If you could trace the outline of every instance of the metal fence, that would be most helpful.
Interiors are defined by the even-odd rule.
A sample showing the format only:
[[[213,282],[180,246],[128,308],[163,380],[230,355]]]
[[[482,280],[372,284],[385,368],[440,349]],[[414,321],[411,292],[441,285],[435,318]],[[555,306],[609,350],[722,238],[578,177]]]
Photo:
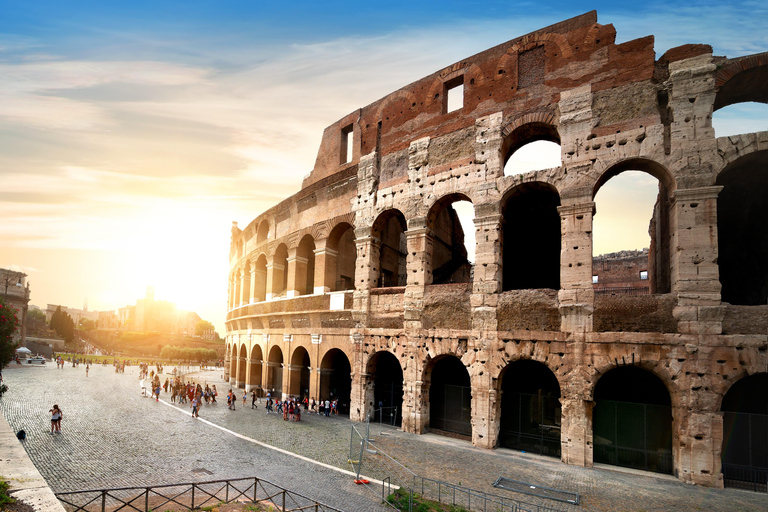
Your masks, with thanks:
[[[283,512],[313,511],[318,512],[343,512],[338,509],[321,503],[294,491],[287,490],[268,481],[256,477],[162,485],[147,487],[130,487],[55,493],[68,512],[116,512],[122,510],[130,510],[140,512],[148,512],[152,510],[173,511],[191,510],[223,503],[237,502],[258,503],[276,507]]]

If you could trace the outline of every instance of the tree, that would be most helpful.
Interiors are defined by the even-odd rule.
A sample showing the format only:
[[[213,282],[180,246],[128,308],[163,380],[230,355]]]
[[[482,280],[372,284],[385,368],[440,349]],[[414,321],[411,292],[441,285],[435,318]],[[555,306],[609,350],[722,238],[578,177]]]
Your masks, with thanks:
[[[85,318],[81,318],[79,322],[79,328],[84,331],[92,331],[96,329],[96,322],[92,320]]]
[[[45,313],[38,309],[33,309],[29,308],[27,315],[27,322],[32,321],[41,322],[44,326],[46,320]]]
[[[65,343],[71,343],[74,339],[74,330],[75,326],[73,320],[68,313],[61,310],[61,306],[58,306],[51,319],[49,327],[65,340]]]
[[[212,331],[215,329],[214,325],[210,322],[205,320],[201,320],[196,323],[195,334],[197,336],[203,336],[208,331]]]
[[[17,329],[19,324],[18,317],[18,309],[6,304],[4,300],[0,297],[0,370],[6,367],[15,357],[15,351],[19,344],[13,340],[13,336]],[[5,389],[4,385],[0,385],[0,397]]]

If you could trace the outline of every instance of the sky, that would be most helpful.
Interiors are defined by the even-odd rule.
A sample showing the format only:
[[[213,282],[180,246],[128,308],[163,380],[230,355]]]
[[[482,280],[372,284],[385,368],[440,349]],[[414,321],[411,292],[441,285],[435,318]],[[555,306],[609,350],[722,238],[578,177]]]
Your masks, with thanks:
[[[618,43],[653,34],[657,58],[668,49],[686,43],[710,43],[716,55],[732,57],[768,51],[768,6],[763,2],[662,2],[620,3],[473,1],[381,2],[137,1],[125,2],[0,0],[0,219],[0,267],[27,272],[33,305],[59,304],[101,311],[134,304],[152,284],[157,299],[174,301],[180,308],[195,311],[224,333],[231,221],[244,227],[261,212],[299,190],[302,178],[311,171],[324,127],[403,86],[479,51],[596,8],[599,23],[615,25]],[[647,246],[647,227],[656,187],[655,180],[639,173],[613,178],[597,196],[598,214],[595,220],[595,254]],[[749,104],[718,111],[714,120],[717,136],[768,129],[765,106]],[[600,222],[621,218],[640,227],[615,229]],[[636,200],[626,200],[626,189],[636,193]]]

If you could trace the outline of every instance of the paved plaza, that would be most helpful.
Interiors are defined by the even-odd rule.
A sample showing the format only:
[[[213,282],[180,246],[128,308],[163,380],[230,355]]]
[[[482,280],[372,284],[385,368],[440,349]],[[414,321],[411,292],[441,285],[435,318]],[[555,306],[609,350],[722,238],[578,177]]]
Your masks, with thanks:
[[[124,374],[115,374],[112,367],[93,367],[88,378],[84,367],[57,369],[53,363],[42,367],[6,368],[3,375],[10,389],[0,400],[0,410],[14,430],[26,429],[28,437],[24,444],[29,456],[55,492],[123,486],[138,486],[255,476],[347,511],[392,510],[379,503],[380,486],[355,486],[349,463],[352,425],[348,418],[302,414],[302,422],[285,422],[277,414],[266,414],[262,400],[255,411],[239,400],[235,412],[227,409],[225,393],[230,387],[221,380],[222,370],[199,372],[193,380],[217,385],[220,403],[201,407],[200,420],[192,419],[188,405],[170,405],[170,393],[163,393],[159,402],[141,395],[137,368],[128,368]],[[530,503],[570,511],[767,511],[768,495],[732,489],[717,490],[683,484],[669,476],[604,467],[584,468],[564,465],[557,460],[503,449],[488,451],[472,447],[470,443],[429,434],[418,436],[391,429],[371,428],[372,449],[364,454],[363,473],[371,479],[409,480],[411,473]],[[580,493],[580,507],[495,489],[492,484],[499,476]],[[63,409],[62,434],[51,436],[48,411],[55,402]]]

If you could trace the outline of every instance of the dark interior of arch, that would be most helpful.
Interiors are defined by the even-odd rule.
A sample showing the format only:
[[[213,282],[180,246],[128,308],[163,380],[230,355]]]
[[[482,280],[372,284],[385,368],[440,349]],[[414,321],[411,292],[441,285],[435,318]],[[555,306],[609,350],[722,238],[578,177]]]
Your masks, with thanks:
[[[381,244],[379,258],[379,278],[376,287],[386,287],[405,286],[407,277],[406,270],[406,263],[407,249],[405,233],[407,226],[404,216],[399,211],[382,219],[377,220],[374,230],[374,236],[379,235]]]
[[[369,371],[374,374],[374,401],[373,406],[375,410],[383,409],[375,414],[374,421],[380,419],[385,423],[399,425],[402,417],[403,387],[403,374],[400,363],[394,355],[388,352],[380,352],[375,355]]]
[[[660,379],[650,372],[634,366],[624,366],[607,371],[598,381],[594,395],[595,401],[604,400],[671,406],[670,395],[664,384]]]
[[[458,216],[451,203],[442,208],[435,216],[430,226],[432,230],[434,242],[432,260],[432,284],[457,283],[470,283],[471,271],[471,265],[468,260],[468,254],[466,249],[463,229]]]
[[[735,412],[768,415],[768,373],[759,373],[741,379],[732,386],[723,398],[721,409],[724,412]]]
[[[768,198],[768,152],[762,151],[741,158],[720,174],[716,183],[724,187],[717,199],[718,223],[718,258],[722,301],[737,305],[758,305],[768,303]]]
[[[502,242],[503,280],[503,291],[519,289],[547,288],[560,289],[560,264],[561,238],[560,217],[557,208],[561,203],[557,192],[545,185],[532,183],[520,186],[507,200],[503,212],[504,225]]]
[[[333,369],[330,373],[321,375],[321,393],[320,400],[339,400],[339,414],[349,414],[350,399],[351,393],[351,365],[346,355],[341,350],[333,349],[323,359],[322,369]]]
[[[753,102],[768,103],[768,89],[765,84],[768,83],[768,66],[759,66],[738,73],[722,86],[716,95],[714,106],[715,110],[737,103],[755,101]]]
[[[457,358],[453,356],[448,356],[437,361],[431,373],[430,396],[430,427],[439,430],[465,435],[471,435],[471,394],[469,373],[463,363]]]

